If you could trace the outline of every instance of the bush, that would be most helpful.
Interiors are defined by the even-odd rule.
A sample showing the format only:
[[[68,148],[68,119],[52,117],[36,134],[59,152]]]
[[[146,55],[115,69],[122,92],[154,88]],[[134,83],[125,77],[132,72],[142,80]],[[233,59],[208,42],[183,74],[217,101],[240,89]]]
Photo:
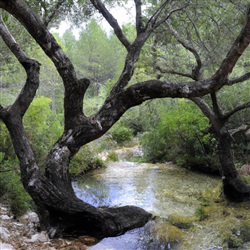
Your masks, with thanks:
[[[106,161],[113,161],[114,162],[119,161],[119,158],[117,153],[113,151],[111,151],[110,153],[109,151]]]
[[[70,174],[74,176],[81,174],[83,174],[93,169],[95,169],[105,167],[105,165],[104,161],[100,159],[97,155],[97,154],[94,150],[93,151],[89,145],[85,145],[87,146],[81,148],[79,152],[74,156],[70,163]]]
[[[0,170],[5,170],[9,168],[10,167],[15,166],[17,162],[17,158],[11,141],[10,136],[6,127],[1,121],[0,124],[0,165]]]
[[[157,126],[150,131],[142,135],[141,142],[147,160],[154,162],[172,161],[181,166],[200,168],[209,171],[217,171],[218,164],[215,151],[216,147],[216,141],[207,134],[203,134],[203,130],[208,127],[208,119],[202,115],[199,109],[193,104],[181,99],[177,101],[176,105],[171,107],[171,109],[161,114],[161,119]]]
[[[40,96],[33,101],[30,106],[24,117],[24,125],[35,155],[38,165],[43,166],[45,165],[45,160],[49,149],[55,142],[59,138],[63,131],[62,121],[63,117],[62,114],[57,114],[50,108],[51,100],[49,97]]]
[[[6,201],[10,206],[10,209],[14,216],[18,217],[22,215],[26,212],[31,209],[34,209],[34,204],[31,198],[27,192],[25,190],[20,180],[20,177],[18,173],[12,172],[7,172],[5,173],[1,173],[0,180],[0,197]]]
[[[112,138],[119,144],[123,144],[124,142],[129,141],[133,138],[133,130],[127,127],[126,127],[123,125],[118,124],[118,125],[114,127],[111,131]]]

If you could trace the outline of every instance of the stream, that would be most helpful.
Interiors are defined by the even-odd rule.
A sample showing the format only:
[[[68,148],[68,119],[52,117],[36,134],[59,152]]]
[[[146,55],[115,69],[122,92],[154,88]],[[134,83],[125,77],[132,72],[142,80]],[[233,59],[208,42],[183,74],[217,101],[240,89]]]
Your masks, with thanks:
[[[95,245],[88,248],[91,250],[145,250],[175,249],[179,250],[194,249],[208,250],[231,249],[224,247],[225,240],[219,237],[224,227],[222,221],[226,222],[227,218],[219,218],[217,214],[225,204],[215,205],[213,219],[206,222],[202,221],[197,221],[196,217],[197,213],[204,204],[204,195],[210,197],[213,192],[217,192],[220,182],[220,178],[208,176],[200,173],[195,173],[179,167],[171,163],[159,164],[135,163],[122,159],[118,162],[110,162],[106,169],[98,169],[90,172],[77,182],[73,183],[74,190],[79,198],[94,206],[114,206],[133,205],[138,206],[153,214],[155,219],[147,223],[144,227],[130,231],[123,235],[116,237],[106,238]],[[186,222],[180,225],[172,223],[176,218],[191,221],[192,228]],[[245,243],[240,249],[249,249],[250,245]],[[247,204],[245,210],[249,211],[249,204]],[[239,224],[241,219],[237,219]],[[236,217],[233,213],[232,218]]]

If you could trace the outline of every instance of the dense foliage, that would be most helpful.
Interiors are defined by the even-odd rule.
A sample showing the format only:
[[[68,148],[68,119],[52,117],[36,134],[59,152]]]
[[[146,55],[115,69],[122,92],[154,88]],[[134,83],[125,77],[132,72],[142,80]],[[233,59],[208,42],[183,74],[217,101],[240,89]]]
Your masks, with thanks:
[[[156,127],[155,127],[143,134],[142,143],[150,160],[155,162],[158,161],[173,161],[180,165],[188,167],[196,166],[201,168],[207,168],[212,165],[212,168],[216,169],[218,163],[216,163],[215,151],[216,143],[205,130],[208,126],[208,121],[195,106],[184,100],[180,100],[171,106],[171,108],[160,114],[161,119]]]

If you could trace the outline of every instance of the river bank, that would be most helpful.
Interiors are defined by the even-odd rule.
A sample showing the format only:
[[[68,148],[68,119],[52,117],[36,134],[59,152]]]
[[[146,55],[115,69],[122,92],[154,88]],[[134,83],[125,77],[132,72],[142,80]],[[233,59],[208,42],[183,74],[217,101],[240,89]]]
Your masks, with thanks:
[[[155,220],[151,221],[142,228],[136,229],[118,237],[112,238],[107,238],[89,248],[92,250],[142,250],[160,249],[167,250],[191,250],[195,249],[200,250],[250,250],[250,202],[234,203],[227,201],[222,194],[222,186],[221,177],[211,176],[198,172],[193,172],[187,169],[181,168],[171,163],[156,164],[140,163],[133,162],[134,157],[141,151],[137,148],[124,148],[115,151],[119,156],[120,161],[116,162],[110,162],[106,169],[97,169],[87,174],[81,179],[72,184],[78,197],[95,206],[112,206],[135,205],[140,207],[151,213],[155,216]]]
[[[95,238],[87,237],[81,237],[77,239],[73,240],[57,239],[50,239],[45,231],[40,232],[38,230],[39,226],[39,222],[37,214],[33,212],[28,212],[24,215],[19,218],[14,218],[11,214],[7,205],[0,203],[0,250],[54,250],[58,249],[69,250],[84,250],[97,242]]]

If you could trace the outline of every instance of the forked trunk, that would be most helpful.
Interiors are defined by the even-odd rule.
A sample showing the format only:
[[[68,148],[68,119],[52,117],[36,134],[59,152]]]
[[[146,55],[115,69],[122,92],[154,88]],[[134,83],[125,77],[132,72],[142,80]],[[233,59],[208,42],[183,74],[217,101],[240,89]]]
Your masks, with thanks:
[[[9,130],[14,147],[20,163],[21,176],[23,184],[25,188],[31,196],[37,206],[40,219],[41,229],[48,231],[50,237],[64,237],[66,236],[75,237],[83,235],[90,235],[99,238],[115,236],[122,234],[131,229],[143,226],[151,219],[152,215],[139,207],[131,206],[126,206],[114,208],[97,208],[77,198],[72,187],[69,172],[69,165],[71,154],[69,147],[64,144],[65,141],[69,142],[70,138],[72,139],[72,135],[64,136],[56,143],[48,155],[47,160],[46,173],[42,173],[36,163],[33,152],[24,131],[21,118],[11,113],[5,116],[4,120]]]

